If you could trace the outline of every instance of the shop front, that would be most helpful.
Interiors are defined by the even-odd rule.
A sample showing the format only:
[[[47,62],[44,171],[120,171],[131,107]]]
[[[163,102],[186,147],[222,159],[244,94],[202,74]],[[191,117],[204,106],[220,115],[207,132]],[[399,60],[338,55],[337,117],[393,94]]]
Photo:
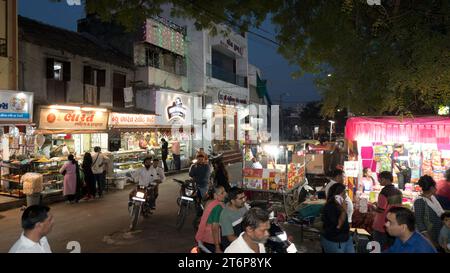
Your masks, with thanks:
[[[236,94],[229,91],[219,90],[213,98],[212,103],[213,104],[207,105],[207,109],[204,114],[204,118],[210,122],[212,146],[215,152],[239,151],[241,143],[245,140],[249,130],[245,121],[249,115],[248,102],[248,95],[240,94]]]
[[[39,149],[39,153],[48,158],[66,156],[69,154],[73,154],[78,157],[82,156],[86,152],[92,152],[94,147],[99,146],[104,151],[108,151],[108,138],[107,127],[109,114],[107,109],[101,108],[81,107],[75,106],[54,105],[50,106],[41,106],[39,112],[39,124],[35,134],[45,136],[45,141]]]
[[[28,171],[30,158],[34,152],[34,139],[33,132],[34,128],[32,123],[33,113],[33,93],[8,90],[0,90],[0,144],[1,166],[0,170],[1,174],[0,194],[15,197],[23,197],[24,195],[21,180],[21,176]]]
[[[446,169],[450,168],[450,118],[442,117],[423,117],[398,119],[398,117],[353,117],[347,120],[345,132],[348,148],[350,161],[346,163],[347,175],[349,182],[349,186],[352,190],[351,194],[355,193],[354,198],[359,213],[370,213],[373,203],[377,201],[377,197],[381,189],[377,177],[383,171],[391,171],[394,177],[394,185],[403,192],[403,205],[411,207],[414,201],[420,193],[420,188],[416,183],[422,175],[431,175],[435,181],[441,180]],[[372,175],[363,176],[363,170],[371,170]],[[372,181],[368,184],[366,180]]]
[[[108,136],[107,132],[108,118],[108,110],[103,108],[97,108],[62,105],[39,106],[38,129],[34,132],[36,136],[36,153],[34,158],[31,163],[31,170],[35,173],[42,174],[43,191],[40,193],[45,197],[56,195],[61,195],[63,184],[63,177],[59,172],[60,168],[67,160],[68,154],[73,154],[80,164],[81,164],[85,152],[93,152],[94,147],[98,146],[102,148],[102,152],[108,156]]]
[[[160,138],[165,136],[164,131],[157,130],[155,115],[145,114],[119,113],[111,112],[109,118],[109,149],[112,153],[113,159],[113,170],[115,178],[125,177],[127,173],[142,167],[142,163],[144,158],[149,155],[161,157],[160,147],[159,142]]]

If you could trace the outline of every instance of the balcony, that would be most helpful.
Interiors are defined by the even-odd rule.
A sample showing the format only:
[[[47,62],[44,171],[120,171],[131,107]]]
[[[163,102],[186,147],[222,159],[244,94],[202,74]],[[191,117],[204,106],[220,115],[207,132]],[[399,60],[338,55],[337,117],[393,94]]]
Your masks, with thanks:
[[[206,75],[229,83],[230,83],[246,88],[248,88],[247,83],[247,77],[242,76],[235,74],[220,67],[207,63],[207,68]]]
[[[165,88],[168,88],[181,91],[188,91],[188,84],[187,77],[179,75],[159,69],[154,67],[149,66],[147,67],[139,67],[136,71],[136,80],[142,81],[146,84],[150,85],[154,85]]]

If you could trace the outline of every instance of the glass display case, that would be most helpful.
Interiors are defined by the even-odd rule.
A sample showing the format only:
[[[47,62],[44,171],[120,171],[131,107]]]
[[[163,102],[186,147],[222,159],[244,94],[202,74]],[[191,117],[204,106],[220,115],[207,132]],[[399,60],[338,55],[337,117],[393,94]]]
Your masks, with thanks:
[[[147,151],[142,149],[143,150],[120,151],[112,152],[113,162],[113,171],[115,177],[124,177],[128,173],[140,168],[143,166],[143,161],[145,157],[151,155]]]
[[[61,159],[62,160],[52,160],[42,159],[37,161],[32,162],[32,168],[34,172],[43,174],[43,186],[44,188],[42,193],[43,195],[58,194],[63,191],[63,184],[64,176],[58,172],[61,168],[65,161]]]
[[[10,163],[2,162],[0,165],[0,172],[1,182],[0,195],[4,195],[21,198],[26,196],[23,193],[23,186],[21,182],[21,176],[25,174],[26,172],[30,171],[30,166],[28,161],[24,162],[18,163]]]

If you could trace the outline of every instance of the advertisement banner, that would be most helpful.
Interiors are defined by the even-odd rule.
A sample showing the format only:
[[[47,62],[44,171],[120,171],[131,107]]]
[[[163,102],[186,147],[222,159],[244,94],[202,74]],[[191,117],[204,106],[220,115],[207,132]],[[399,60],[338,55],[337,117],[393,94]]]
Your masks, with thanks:
[[[61,130],[65,129],[70,130],[84,130],[93,131],[106,130],[108,121],[108,112],[92,111],[70,110],[61,109],[41,108],[40,110],[39,125],[39,129],[57,130]]]
[[[22,92],[7,90],[0,90],[0,122],[4,123],[7,122],[22,122],[27,123],[32,121],[33,105],[33,93],[29,92]]]
[[[156,119],[157,125],[179,125],[181,126],[192,125],[192,115],[193,97],[188,95],[181,94],[181,93],[167,91],[156,91],[156,112],[157,116]]]
[[[109,126],[111,126],[117,128],[142,128],[154,126],[156,123],[155,115],[136,114],[116,113],[111,113],[110,115],[109,122]]]

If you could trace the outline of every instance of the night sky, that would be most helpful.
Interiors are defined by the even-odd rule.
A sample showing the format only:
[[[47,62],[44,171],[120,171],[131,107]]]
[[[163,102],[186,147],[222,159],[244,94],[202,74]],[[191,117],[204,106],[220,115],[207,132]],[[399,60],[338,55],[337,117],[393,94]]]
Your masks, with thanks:
[[[283,57],[276,52],[277,45],[251,34],[248,35],[249,51],[249,62],[261,69],[264,78],[268,80],[268,90],[274,104],[279,104],[279,98],[280,94],[287,92],[290,96],[283,96],[283,105],[288,105],[292,106],[296,103],[311,101],[320,99],[313,84],[313,75],[305,75],[302,79],[293,80],[289,74],[295,70]],[[76,31],[77,20],[84,17],[84,11],[82,6],[69,6],[65,0],[60,3],[55,3],[48,0],[19,0],[19,14],[48,24],[71,30]],[[270,39],[275,40],[274,35],[274,27],[268,20],[258,29],[254,29],[253,31]]]

